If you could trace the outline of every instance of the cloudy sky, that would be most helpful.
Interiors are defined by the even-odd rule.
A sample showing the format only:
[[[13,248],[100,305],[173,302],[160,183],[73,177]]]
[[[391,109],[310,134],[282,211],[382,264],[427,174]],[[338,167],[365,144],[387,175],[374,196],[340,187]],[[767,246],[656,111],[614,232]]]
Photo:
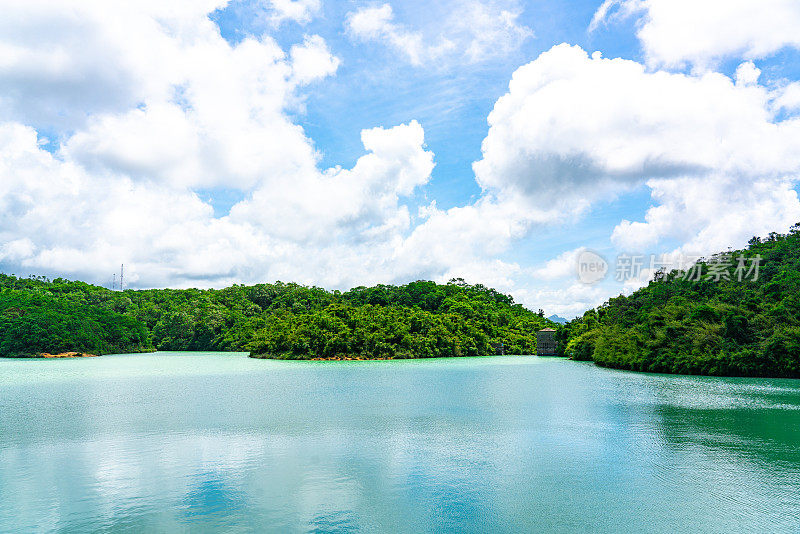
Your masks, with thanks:
[[[642,282],[614,280],[614,261],[619,254],[704,254],[744,245],[751,236],[786,230],[800,219],[800,1],[782,0],[465,0],[365,2],[354,0],[25,0],[0,1],[0,272],[70,277],[108,286],[123,262],[129,287],[221,287],[234,283],[293,281],[332,288],[460,277],[506,290],[527,306],[570,317]],[[612,266],[606,281],[588,286],[575,277],[575,257],[586,249],[602,254]]]

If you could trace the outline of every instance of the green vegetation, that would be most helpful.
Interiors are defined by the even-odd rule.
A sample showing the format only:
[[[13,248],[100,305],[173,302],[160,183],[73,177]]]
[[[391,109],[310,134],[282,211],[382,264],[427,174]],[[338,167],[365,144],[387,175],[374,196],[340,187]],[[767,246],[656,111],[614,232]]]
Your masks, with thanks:
[[[658,272],[649,285],[630,295],[613,298],[602,306],[559,328],[557,335],[565,355],[578,360],[592,360],[603,366],[641,371],[689,374],[743,376],[800,377],[800,223],[786,235],[772,233],[766,238],[753,238],[745,250],[719,254],[698,263],[695,271]],[[757,263],[757,256],[761,257],[758,275],[741,276],[739,257],[747,270]]]
[[[535,331],[553,323],[513,302],[513,298],[481,285],[469,285],[458,279],[446,284],[420,281],[401,286],[359,287],[343,293],[281,282],[251,286],[237,285],[219,290],[129,290],[118,292],[80,282],[34,277],[25,279],[0,274],[0,353],[4,356],[31,356],[38,353],[75,351],[98,354],[155,350],[180,350],[251,351],[253,356],[297,359],[316,358],[398,358],[535,353]]]
[[[113,352],[130,352],[147,350],[147,332],[142,323],[134,319],[107,308],[88,304],[84,299],[74,298],[74,294],[60,295],[45,291],[5,289],[0,290],[0,355],[15,357],[28,357],[47,352],[56,353],[71,351],[98,354]],[[8,277],[3,277],[2,283],[8,282]]]

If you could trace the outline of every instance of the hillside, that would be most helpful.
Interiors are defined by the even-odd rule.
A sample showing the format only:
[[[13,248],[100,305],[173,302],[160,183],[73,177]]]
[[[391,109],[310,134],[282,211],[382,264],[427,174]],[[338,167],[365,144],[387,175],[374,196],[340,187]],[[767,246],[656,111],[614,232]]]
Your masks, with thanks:
[[[515,303],[511,297],[481,285],[469,285],[458,279],[446,284],[420,281],[401,286],[358,287],[343,293],[289,283],[262,284],[251,286],[237,285],[219,290],[138,290],[114,291],[80,282],[0,275],[0,356],[21,356],[72,351],[100,354],[154,350],[182,350],[251,351],[253,356],[297,359],[354,357],[363,358],[396,358],[535,353],[535,331],[553,323]]]
[[[35,356],[44,353],[62,353],[72,351],[97,354],[117,352],[136,352],[148,350],[148,336],[144,325],[136,319],[117,312],[113,308],[90,303],[85,299],[76,297],[75,293],[65,295],[43,290],[40,282],[29,287],[25,282],[0,275],[3,287],[0,291],[0,355],[11,357]],[[23,289],[10,289],[5,286],[9,282],[14,286],[28,286]]]
[[[697,263],[701,273],[700,280],[694,279],[697,272],[675,271],[657,274],[650,284],[629,296],[620,296],[561,327],[557,335],[567,356],[582,360],[592,360],[603,366],[650,372],[736,376],[800,377],[800,223],[785,235],[774,233],[765,238],[753,238],[746,249],[717,255]],[[736,271],[741,257],[748,272],[756,262],[760,265],[757,277]]]

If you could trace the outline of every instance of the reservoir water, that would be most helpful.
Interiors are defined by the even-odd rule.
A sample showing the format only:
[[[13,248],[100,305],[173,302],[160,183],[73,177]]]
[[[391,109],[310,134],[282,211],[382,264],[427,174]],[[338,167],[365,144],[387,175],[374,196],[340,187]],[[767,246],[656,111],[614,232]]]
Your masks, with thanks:
[[[63,360],[0,360],[0,532],[197,532],[215,530],[236,532],[800,532],[800,380],[734,379],[636,374],[599,368],[590,364],[533,357],[499,357],[370,362],[295,362],[256,360],[232,353],[160,353]]]

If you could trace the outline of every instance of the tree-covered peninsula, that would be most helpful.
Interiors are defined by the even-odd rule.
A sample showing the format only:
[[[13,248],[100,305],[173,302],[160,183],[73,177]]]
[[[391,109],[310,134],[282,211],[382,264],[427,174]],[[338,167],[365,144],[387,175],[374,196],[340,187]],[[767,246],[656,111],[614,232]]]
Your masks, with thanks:
[[[114,291],[85,283],[58,279],[51,281],[41,277],[21,278],[0,274],[0,356],[21,357],[69,351],[97,354],[166,350],[250,351],[253,357],[300,359],[321,358],[407,358],[505,354],[534,354],[537,330],[554,323],[514,302],[512,297],[482,285],[470,285],[459,279],[446,284],[422,281],[400,286],[385,285],[355,288],[344,293],[290,283],[238,285],[218,290],[136,290]]]
[[[578,360],[592,360],[602,366],[642,371],[670,373],[739,376],[800,377],[800,223],[785,235],[774,233],[765,238],[754,237],[746,249],[718,254],[702,261],[687,271],[659,272],[647,286],[630,295],[610,299],[607,303],[560,328],[557,336],[566,355]],[[742,276],[742,266],[749,271]],[[758,265],[758,273],[750,270]]]

